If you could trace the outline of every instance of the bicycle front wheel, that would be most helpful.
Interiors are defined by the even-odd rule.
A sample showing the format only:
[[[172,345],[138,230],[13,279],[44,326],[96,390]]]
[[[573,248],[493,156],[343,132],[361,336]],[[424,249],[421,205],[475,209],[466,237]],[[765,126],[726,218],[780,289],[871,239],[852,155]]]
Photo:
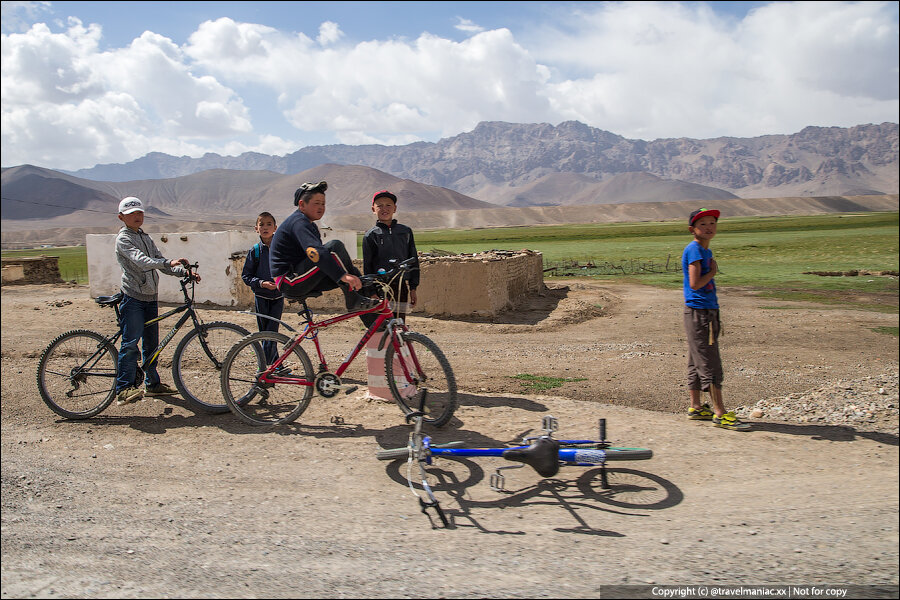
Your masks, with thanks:
[[[314,372],[309,357],[298,344],[286,357],[287,348],[291,341],[286,335],[274,332],[258,332],[246,336],[229,351],[223,363],[221,375],[221,392],[230,410],[245,423],[256,426],[285,424],[295,421],[306,409],[314,392]],[[281,383],[262,382],[259,377],[266,369],[265,348],[269,344],[273,344],[279,357],[285,356],[280,374]]]
[[[389,342],[385,353],[385,372],[388,386],[397,404],[405,414],[415,411],[421,410],[425,413],[424,421],[438,427],[442,426],[449,422],[458,405],[456,381],[450,363],[434,341],[423,335],[413,332],[402,332],[395,339],[399,340],[400,350],[398,354],[393,344]]]
[[[242,327],[228,322],[211,322],[189,331],[179,343],[173,356],[172,373],[175,385],[182,397],[201,411],[215,414],[228,412],[228,407],[222,395],[220,380],[221,368],[228,351],[239,341],[250,333]]]
[[[37,372],[37,383],[41,397],[50,409],[62,417],[75,420],[93,417],[107,408],[114,399],[116,380],[118,351],[102,334],[86,330],[73,330],[59,336],[51,342],[40,357]]]

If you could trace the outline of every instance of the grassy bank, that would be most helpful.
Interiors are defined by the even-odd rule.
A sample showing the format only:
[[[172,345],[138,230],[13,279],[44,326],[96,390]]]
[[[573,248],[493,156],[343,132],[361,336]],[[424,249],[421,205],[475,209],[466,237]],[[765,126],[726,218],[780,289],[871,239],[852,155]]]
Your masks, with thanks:
[[[723,218],[712,247],[721,270],[716,279],[719,286],[752,288],[774,298],[815,301],[824,304],[851,305],[878,310],[897,311],[898,282],[896,277],[872,276],[820,276],[812,272],[898,271],[898,212],[885,213],[835,214],[809,216]],[[417,247],[422,252],[436,250],[471,253],[496,249],[517,250],[526,248],[543,253],[546,268],[558,267],[546,276],[625,277],[652,285],[679,289],[682,284],[680,258],[684,247],[690,240],[685,222],[650,222],[521,227],[463,230],[424,230],[416,232]],[[84,247],[3,251],[3,256],[28,256],[44,254],[59,256],[63,279],[87,283],[86,251]]]

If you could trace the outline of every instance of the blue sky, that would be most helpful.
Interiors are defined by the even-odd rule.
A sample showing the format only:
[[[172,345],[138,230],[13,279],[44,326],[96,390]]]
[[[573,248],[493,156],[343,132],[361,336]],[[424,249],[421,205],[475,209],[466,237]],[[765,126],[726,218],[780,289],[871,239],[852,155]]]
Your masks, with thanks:
[[[793,133],[808,125],[842,126],[898,120],[898,4],[894,2],[46,2],[2,2],[2,167],[28,164],[72,170],[103,163],[126,162],[154,151],[198,157],[208,151],[231,156],[247,151],[283,155],[308,145],[431,142],[473,129],[480,121],[559,123],[571,119],[633,139],[737,137]]]

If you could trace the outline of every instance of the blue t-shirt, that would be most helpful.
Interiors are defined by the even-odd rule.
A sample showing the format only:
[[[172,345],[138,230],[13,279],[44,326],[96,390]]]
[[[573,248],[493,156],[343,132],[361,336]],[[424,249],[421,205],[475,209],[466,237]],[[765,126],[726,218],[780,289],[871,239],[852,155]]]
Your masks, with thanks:
[[[696,290],[690,288],[689,265],[700,260],[701,276],[710,272],[710,262],[713,257],[712,251],[702,246],[695,240],[690,243],[685,247],[682,258],[682,265],[684,280],[684,295],[686,307],[702,309],[719,309],[715,283],[713,278],[703,287]]]

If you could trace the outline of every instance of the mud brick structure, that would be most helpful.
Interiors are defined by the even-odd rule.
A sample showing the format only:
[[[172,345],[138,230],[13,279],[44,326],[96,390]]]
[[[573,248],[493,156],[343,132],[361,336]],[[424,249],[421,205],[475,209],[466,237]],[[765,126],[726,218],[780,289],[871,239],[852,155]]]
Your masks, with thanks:
[[[541,293],[546,289],[543,279],[543,261],[541,253],[528,250],[514,251],[494,251],[472,254],[437,255],[426,253],[419,254],[421,268],[420,283],[418,290],[419,303],[411,312],[437,316],[464,316],[491,317],[507,310],[513,309],[525,300],[529,294]],[[333,289],[319,297],[308,300],[309,306],[315,310],[341,311],[344,305],[342,292]],[[362,268],[361,261],[354,261],[358,268]],[[292,310],[293,304],[284,311]]]
[[[50,256],[39,256],[37,257],[9,258],[2,258],[2,284],[35,284],[62,283],[58,263],[58,257]]]

